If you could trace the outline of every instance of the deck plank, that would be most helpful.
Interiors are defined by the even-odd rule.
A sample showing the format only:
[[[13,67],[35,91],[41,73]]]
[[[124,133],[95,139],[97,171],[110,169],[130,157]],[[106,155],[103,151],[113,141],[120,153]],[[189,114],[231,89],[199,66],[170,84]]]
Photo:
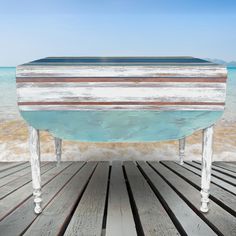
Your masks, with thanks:
[[[213,174],[211,175],[222,180],[234,186],[236,186],[236,179],[225,174],[221,173],[217,171],[212,168],[211,174]],[[185,162],[185,164],[192,166],[198,169],[199,170],[201,170],[201,165],[197,164],[199,163],[191,162]]]
[[[30,163],[28,162],[25,163],[20,165],[15,166],[0,173],[0,179],[12,174],[22,170],[30,166]]]
[[[27,163],[25,162],[0,162],[0,172],[2,172],[7,170],[13,167],[14,167]]]
[[[0,188],[10,182],[14,180],[16,180],[21,177],[28,174],[31,174],[31,170],[30,166],[27,167],[21,170],[11,174],[12,175],[7,175],[7,176],[0,179]],[[41,164],[41,168],[42,167],[48,163],[45,162]]]
[[[200,191],[196,188],[163,165],[159,163],[155,162],[150,162],[153,168],[170,184],[172,188],[174,188],[176,192],[192,206],[195,210],[203,219],[216,227],[219,232],[224,235],[235,235],[236,231],[236,218],[229,213],[216,203],[213,201],[210,202],[210,210],[206,215],[199,210],[200,206]],[[194,221],[191,223],[195,223]]]
[[[11,193],[15,191],[21,187],[22,186],[32,181],[31,171],[29,170],[30,172],[9,182],[8,182],[0,188],[0,200],[2,199]],[[45,165],[42,165],[41,170],[41,174],[43,174],[47,172],[49,170],[55,167],[55,163],[45,163]]]
[[[42,204],[43,212],[38,216],[34,212],[30,166],[23,166],[27,163],[0,163],[0,173],[8,173],[0,181],[0,236],[36,235],[87,235],[112,236],[125,235],[129,236],[136,235],[142,236],[147,235],[209,235],[213,234],[224,235],[236,235],[236,194],[232,193],[236,188],[224,180],[212,176],[212,182],[210,190],[210,201],[209,211],[206,215],[199,210],[200,204],[201,175],[200,164],[196,162],[186,164],[182,166],[173,161],[151,162],[124,162],[124,166],[118,160],[109,168],[109,162],[103,162],[98,164],[94,162],[62,162],[60,167],[56,167],[55,162],[43,163],[41,168],[42,178],[42,194],[43,200]],[[224,166],[213,165],[214,171],[228,177],[234,178],[233,165],[236,169],[235,163],[221,162]],[[230,166],[231,170],[222,167]]]
[[[212,169],[223,174],[225,174],[233,178],[236,178],[236,172],[233,172],[218,166],[215,166],[213,162],[212,165]],[[199,165],[201,169],[201,162],[199,161],[193,161],[193,163],[195,163]]]
[[[31,224],[37,217],[33,210],[33,196],[30,197],[14,211],[0,222],[0,226],[2,234],[6,236],[19,235],[23,234],[24,232]],[[42,207],[44,210],[47,205],[58,192],[62,189],[78,170],[82,167],[84,163],[80,162],[72,165],[67,165],[67,167],[61,172],[51,181],[42,188],[43,194],[43,198]],[[41,216],[49,214],[47,212],[43,212]],[[14,225],[14,227],[11,226]],[[54,164],[55,167],[55,163]]]
[[[23,202],[31,196],[32,196],[32,183],[30,182],[25,185],[6,197],[0,201],[0,220],[1,220],[22,204],[22,202]],[[42,185],[43,186],[49,182],[54,178],[61,172],[69,165],[71,165],[71,162],[64,162],[63,164],[62,162],[60,167],[55,167],[50,170],[42,175],[41,179]],[[33,205],[32,208],[33,210]]]
[[[99,163],[94,172],[82,197],[76,209],[66,230],[64,235],[67,236],[78,235],[82,236],[95,235],[101,235],[102,233],[103,214],[104,214],[106,194],[107,190],[107,185],[109,169],[109,165],[107,161],[103,163]]]
[[[146,163],[140,161],[138,163],[140,167],[161,197],[168,206],[168,207],[179,223],[184,231],[188,235],[217,235],[191,208],[190,209],[184,200],[171,188],[165,180],[161,177]]]
[[[65,227],[72,212],[85,187],[97,164],[96,162],[90,162],[81,168],[70,180],[66,185],[54,198],[44,210],[42,215],[41,213],[26,232],[25,236],[32,235],[37,236],[42,235],[40,236],[47,235],[61,235],[65,229]]]
[[[234,164],[218,161],[220,162],[216,161],[218,162],[213,162],[213,165],[216,166],[217,166],[232,172],[235,173],[236,173],[236,166]]]
[[[134,163],[130,162],[124,162],[125,171],[127,176],[128,181],[132,192],[132,194],[142,228],[141,229],[145,235],[149,236],[154,235],[180,235],[174,224],[169,217],[167,213],[162,205],[148,184],[143,176]]]
[[[212,183],[210,189],[210,198],[214,197],[216,199],[222,204],[226,209],[234,214],[236,213],[236,200],[235,195],[227,191],[226,191],[219,186]],[[187,180],[194,186],[199,189],[200,192],[201,188],[201,177],[198,175],[194,174],[190,171],[177,163],[170,161],[163,161],[165,162],[160,162],[162,163],[173,171],[174,171],[179,175],[186,180]]]
[[[106,229],[106,236],[132,236],[137,234],[134,221],[128,194],[126,187],[125,180],[123,173],[121,162],[113,162],[112,165],[110,182],[109,189],[108,205]]]
[[[236,187],[235,187],[232,185],[220,179],[213,176],[211,176],[211,183],[212,183],[229,192],[235,195],[236,195]],[[192,172],[193,173],[194,173],[200,177],[201,177],[201,170],[198,169],[190,165],[183,165],[182,167]],[[178,165],[177,161],[176,164]]]

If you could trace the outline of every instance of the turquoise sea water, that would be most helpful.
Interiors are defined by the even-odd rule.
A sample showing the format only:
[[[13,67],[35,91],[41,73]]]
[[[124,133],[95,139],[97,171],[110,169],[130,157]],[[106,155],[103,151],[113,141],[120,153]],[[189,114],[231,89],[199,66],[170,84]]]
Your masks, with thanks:
[[[15,68],[13,67],[0,67],[0,120],[11,119],[19,119],[20,117],[16,104],[16,99],[15,76]],[[228,70],[227,96],[226,103],[226,109],[223,118],[227,121],[236,121],[236,67],[229,67]]]

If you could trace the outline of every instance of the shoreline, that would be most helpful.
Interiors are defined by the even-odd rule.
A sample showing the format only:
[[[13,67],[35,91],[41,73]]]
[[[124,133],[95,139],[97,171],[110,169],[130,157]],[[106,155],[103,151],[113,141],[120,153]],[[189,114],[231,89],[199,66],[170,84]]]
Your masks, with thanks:
[[[178,141],[172,141],[137,143],[99,143],[91,142],[91,143],[75,141],[63,141],[63,145],[62,160],[71,161],[95,161],[108,160],[108,161],[117,160],[178,160]],[[20,119],[5,120],[1,120],[2,126],[0,132],[0,161],[16,161],[29,160],[28,143],[28,131],[26,123]],[[214,153],[213,160],[217,161],[222,160],[233,161],[236,157],[236,122],[221,119],[215,126],[214,139]],[[186,138],[186,154],[185,160],[201,160],[201,131],[198,131]],[[41,134],[42,161],[55,161],[53,137],[46,131],[42,131]]]

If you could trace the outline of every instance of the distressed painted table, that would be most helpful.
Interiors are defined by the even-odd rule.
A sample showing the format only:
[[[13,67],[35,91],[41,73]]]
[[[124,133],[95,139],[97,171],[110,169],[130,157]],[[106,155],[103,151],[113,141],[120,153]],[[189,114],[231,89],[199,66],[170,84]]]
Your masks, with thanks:
[[[88,57],[67,57],[63,58],[49,57],[18,66],[16,75],[18,103],[19,109],[22,116],[30,126],[30,144],[33,190],[36,214],[41,212],[41,188],[40,165],[39,130],[47,130],[55,136],[55,147],[58,164],[61,158],[61,139],[97,142],[141,142],[171,140],[179,140],[179,153],[180,163],[183,164],[185,137],[197,130],[203,129],[202,171],[201,212],[208,212],[209,192],[211,173],[213,128],[214,123],[222,116],[225,104],[227,70],[224,66],[215,64],[204,60],[188,57],[112,57],[108,58]]]

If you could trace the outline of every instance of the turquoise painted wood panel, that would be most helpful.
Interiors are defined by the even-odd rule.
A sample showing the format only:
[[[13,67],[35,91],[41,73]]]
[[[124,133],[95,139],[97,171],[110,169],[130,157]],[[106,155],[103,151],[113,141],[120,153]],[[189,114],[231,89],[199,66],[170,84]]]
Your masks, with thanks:
[[[179,139],[192,134],[194,131],[208,127],[216,122],[221,116],[223,112],[221,111],[144,111],[146,110],[132,111],[112,110],[110,111],[27,111],[21,112],[24,119],[32,126],[41,130],[47,130],[57,137],[69,140],[75,140],[95,142],[146,142]]]

